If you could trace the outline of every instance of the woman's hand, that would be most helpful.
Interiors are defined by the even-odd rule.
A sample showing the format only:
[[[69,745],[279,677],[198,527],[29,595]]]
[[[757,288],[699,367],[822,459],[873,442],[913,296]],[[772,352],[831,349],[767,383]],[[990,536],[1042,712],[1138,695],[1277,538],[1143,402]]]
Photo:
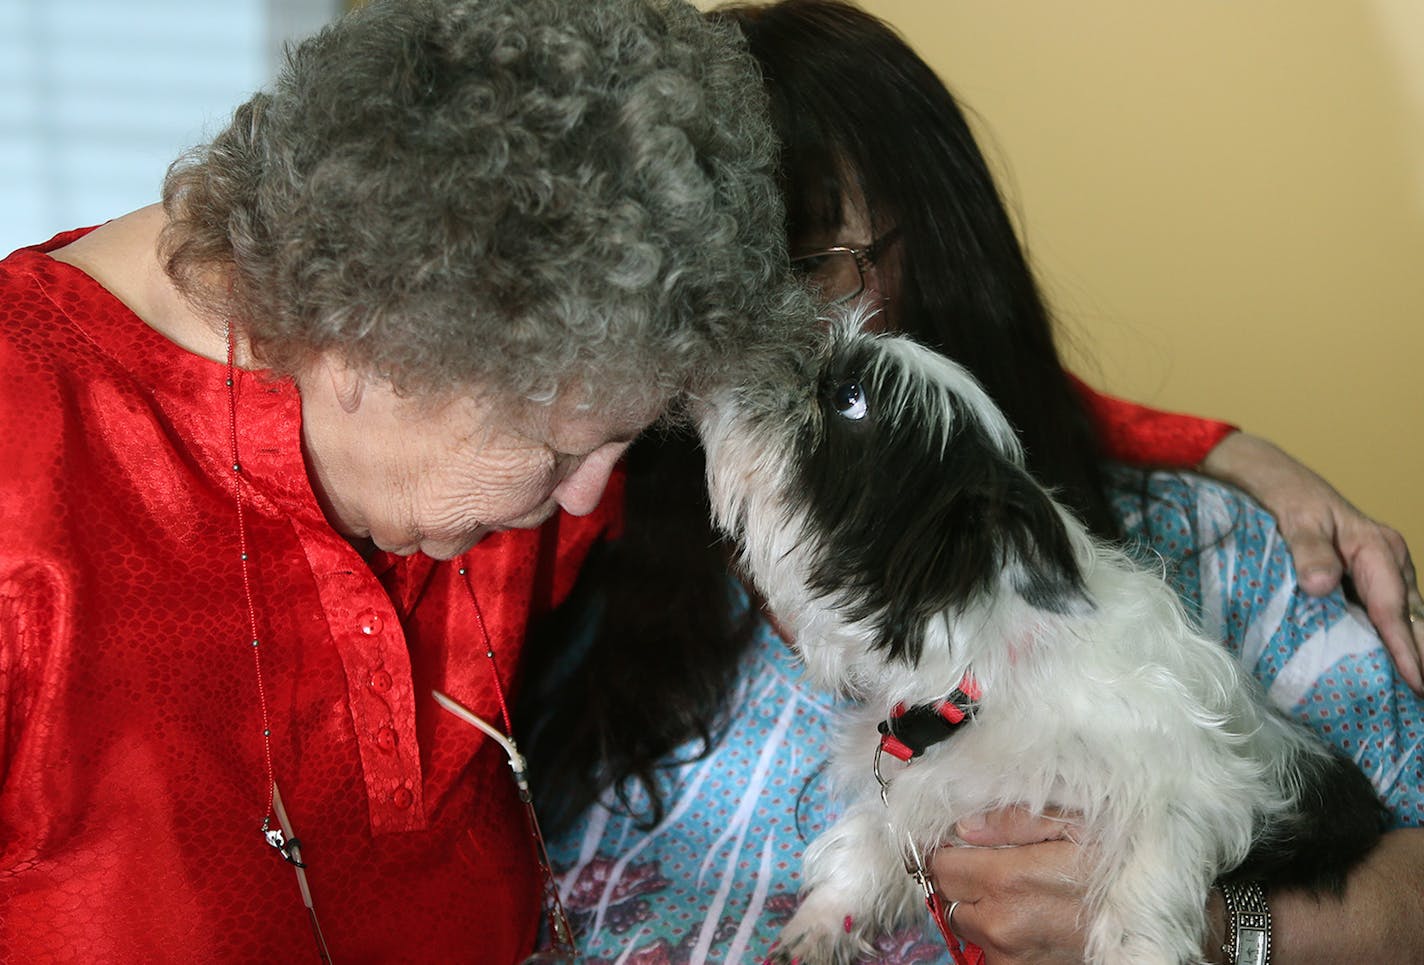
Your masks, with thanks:
[[[987,965],[1083,965],[1084,935],[1078,927],[1083,891],[1076,826],[1063,817],[1039,817],[1017,808],[1008,808],[960,825],[957,830],[966,847],[943,847],[933,857],[930,870],[943,901],[959,900],[951,924],[956,935],[983,948]],[[1424,828],[1392,829],[1349,876],[1343,897],[1267,888],[1273,921],[1273,960],[1281,965],[1324,965],[1341,961],[1424,962]],[[1207,905],[1208,936],[1204,949],[1208,961],[1219,961],[1224,911],[1214,892]]]
[[[998,811],[959,825],[957,833],[967,847],[945,847],[936,852],[931,862],[932,875],[945,904],[958,899],[951,923],[955,935],[984,949],[987,965],[1083,965],[1085,936],[1078,926],[1083,890],[1078,868],[1079,848],[1074,840],[1078,829],[1067,819],[1032,815],[1017,808]]]
[[[1365,516],[1322,478],[1268,441],[1239,431],[1227,437],[1210,452],[1199,467],[1203,473],[1243,489],[1272,513],[1293,557],[1300,588],[1317,597],[1335,589],[1347,574],[1405,681],[1417,693],[1424,694],[1424,599],[1420,596],[1416,572],[1405,541],[1398,532]]]

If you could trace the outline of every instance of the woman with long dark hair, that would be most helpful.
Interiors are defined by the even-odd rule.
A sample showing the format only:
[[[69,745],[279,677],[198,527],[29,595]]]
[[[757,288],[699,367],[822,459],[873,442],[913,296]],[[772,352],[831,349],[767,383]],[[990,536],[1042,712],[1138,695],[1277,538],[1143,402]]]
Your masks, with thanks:
[[[829,0],[730,7],[710,15],[738,22],[763,70],[783,148],[781,167],[794,260],[825,301],[871,300],[884,325],[907,332],[967,365],[1019,429],[1032,469],[1099,533],[1166,558],[1174,584],[1204,627],[1236,652],[1262,654],[1252,668],[1270,685],[1308,634],[1328,629],[1341,657],[1326,665],[1335,678],[1362,681],[1358,697],[1322,696],[1312,674],[1293,709],[1324,699],[1332,713],[1367,726],[1416,727],[1421,714],[1408,671],[1392,676],[1380,642],[1348,617],[1339,592],[1317,599],[1300,593],[1271,518],[1238,493],[1191,476],[1128,470],[1114,463],[1230,470],[1241,451],[1282,455],[1228,425],[1158,413],[1098,397],[1064,371],[1056,350],[1050,318],[983,157],[954,99],[928,66],[887,26],[856,8]],[[528,703],[531,757],[563,833],[553,844],[568,903],[581,918],[590,960],[647,953],[674,961],[733,961],[763,954],[794,905],[801,850],[826,824],[831,800],[820,774],[835,698],[806,687],[787,645],[726,571],[726,554],[708,527],[700,452],[688,436],[669,434],[641,439],[628,454],[625,531],[588,569],[578,602],[546,636],[556,643]],[[1013,860],[964,868],[960,853],[942,852],[940,885],[948,898],[1012,894],[1014,907],[962,904],[954,921],[967,937],[986,943],[991,962],[1072,960],[1074,893],[1034,890],[1037,875],[1056,882],[1071,845],[1013,848]],[[1379,748],[1360,752],[1400,824],[1424,823],[1424,761]],[[944,949],[934,933],[917,930],[882,947],[886,960],[922,961]],[[986,834],[1009,844],[1044,836],[1039,825],[1012,813],[993,816]],[[1419,851],[1419,831],[1395,831],[1381,851],[1389,862]],[[1358,540],[1375,539],[1380,566],[1402,568],[1379,528],[1360,517]],[[1302,485],[1325,485],[1297,467],[1290,478]],[[1258,493],[1264,501],[1299,498],[1291,491]],[[1040,957],[1018,951],[1036,943],[1049,951]]]

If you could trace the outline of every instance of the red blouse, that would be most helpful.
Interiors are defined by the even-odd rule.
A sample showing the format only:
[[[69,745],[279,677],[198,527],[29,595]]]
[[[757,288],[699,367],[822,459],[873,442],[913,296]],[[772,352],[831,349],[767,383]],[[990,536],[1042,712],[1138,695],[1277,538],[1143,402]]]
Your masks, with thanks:
[[[261,837],[267,799],[258,692],[243,594],[230,466],[226,367],[185,352],[158,335],[88,276],[31,248],[0,262],[0,853],[0,962],[316,962],[316,945],[293,871]],[[382,556],[371,566],[327,525],[308,485],[300,450],[300,402],[292,384],[240,374],[236,427],[245,473],[256,482],[244,501],[275,776],[307,864],[313,899],[335,962],[515,962],[533,947],[540,895],[523,816],[502,750],[434,704],[429,691],[438,687],[493,722],[498,711],[483,639],[454,564]],[[541,530],[491,535],[466,557],[506,688],[510,689],[528,616],[559,598],[610,512],[579,519],[561,515]]]
[[[1211,450],[1227,436],[1238,430],[1230,423],[1157,410],[1101,394],[1070,373],[1069,378],[1085,407],[1097,433],[1103,455],[1108,459],[1140,466],[1160,466],[1172,468],[1194,468],[1200,464]]]

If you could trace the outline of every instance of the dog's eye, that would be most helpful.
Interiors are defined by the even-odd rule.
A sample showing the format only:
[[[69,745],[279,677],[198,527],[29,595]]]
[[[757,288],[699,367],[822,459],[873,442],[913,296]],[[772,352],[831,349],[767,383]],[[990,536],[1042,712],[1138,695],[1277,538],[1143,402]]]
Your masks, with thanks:
[[[867,405],[861,386],[856,382],[845,382],[836,386],[832,393],[832,402],[839,414],[848,419],[857,420],[863,419],[867,414]]]

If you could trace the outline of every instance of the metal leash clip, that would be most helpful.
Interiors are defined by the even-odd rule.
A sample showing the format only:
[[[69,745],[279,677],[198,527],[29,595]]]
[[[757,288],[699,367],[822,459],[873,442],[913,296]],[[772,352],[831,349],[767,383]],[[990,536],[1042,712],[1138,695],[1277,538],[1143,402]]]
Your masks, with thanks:
[[[905,864],[907,872],[917,881],[926,899],[932,901],[937,897],[936,892],[921,855],[912,837],[907,832],[904,836],[906,844],[905,855]]]
[[[935,923],[956,965],[982,965],[982,957],[971,960],[963,945],[952,931],[944,905],[931,879],[922,855],[913,837],[907,832],[902,835],[895,827],[894,822],[887,820],[887,825],[892,835],[903,837],[902,859],[908,874],[915,879],[921,890],[927,910]],[[881,760],[885,747],[883,741],[877,744],[873,765],[874,776],[879,784],[882,803],[888,808],[888,790],[891,783],[882,775]]]

